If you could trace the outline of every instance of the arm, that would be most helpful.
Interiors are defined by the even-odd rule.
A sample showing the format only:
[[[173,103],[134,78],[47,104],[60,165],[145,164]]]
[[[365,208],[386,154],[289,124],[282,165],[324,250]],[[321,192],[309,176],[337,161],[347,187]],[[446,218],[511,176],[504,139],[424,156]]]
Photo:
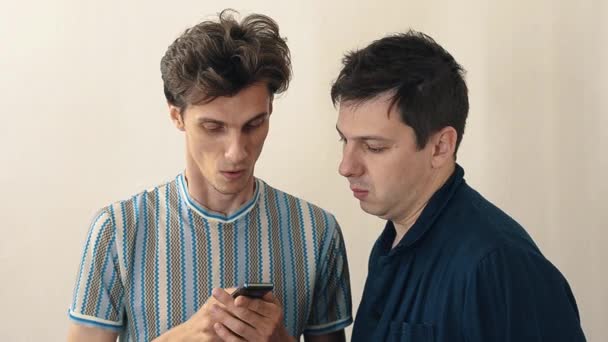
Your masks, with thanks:
[[[119,333],[109,330],[100,328],[92,327],[71,323],[69,327],[67,342],[115,342],[117,339]]]
[[[322,244],[319,250],[320,254],[318,258],[319,262],[314,293],[312,309],[309,315],[304,333],[305,337],[316,341],[317,336],[321,341],[325,340],[334,341],[344,335],[343,329],[352,323],[349,271],[345,246],[339,225],[333,216],[327,215],[328,226],[323,234]]]
[[[478,263],[477,267],[469,278],[465,293],[465,302],[463,316],[463,330],[466,340],[470,342],[484,341],[557,342],[581,342],[586,340],[581,328],[575,300],[566,281],[558,270],[539,253],[520,249],[516,247],[502,247],[490,253]]]
[[[186,322],[174,327],[152,341],[155,342],[180,341],[181,342],[222,342],[222,339],[215,332],[214,325],[217,321],[212,314],[212,308],[216,306],[224,309],[224,305],[211,296],[207,300],[203,306],[191,317]],[[229,293],[234,292],[234,287],[226,290]]]
[[[111,215],[107,210],[101,210],[93,221],[88,232],[81,261],[76,280],[72,302],[69,312],[71,322],[68,333],[68,341],[114,341],[123,327],[122,317],[124,312],[123,304],[123,297],[124,293],[120,279],[120,269],[116,247],[116,234]]]
[[[248,341],[297,341],[297,339],[289,335],[282,324],[282,313],[277,312],[276,320],[272,320],[274,310],[271,305],[280,308],[277,300],[270,294],[265,297],[266,302],[272,304],[268,305],[260,302],[259,300],[241,297],[233,307],[230,298],[219,293],[218,296],[225,305],[232,308],[231,313],[219,311],[215,313],[216,317],[223,323],[216,328],[219,336],[225,341],[243,341],[232,332],[237,332]],[[344,330],[340,330],[320,335],[305,335],[304,340],[307,342],[346,342]],[[253,312],[262,313],[271,317],[270,324],[265,327],[263,320],[257,321],[248,318],[249,313],[239,311],[239,308],[251,308]],[[249,319],[248,324],[245,324],[231,315],[240,315],[239,318],[245,320]],[[269,310],[262,309],[265,305]],[[258,330],[257,335],[255,330]]]
[[[217,323],[213,326],[217,334],[224,342],[249,341],[262,341],[269,342],[298,341],[295,337],[289,335],[283,323],[283,310],[277,298],[270,292],[260,299],[252,298],[241,296],[235,299],[231,297],[228,293],[220,289],[213,289],[213,296],[221,305],[216,304],[211,306],[211,313],[212,317]]]

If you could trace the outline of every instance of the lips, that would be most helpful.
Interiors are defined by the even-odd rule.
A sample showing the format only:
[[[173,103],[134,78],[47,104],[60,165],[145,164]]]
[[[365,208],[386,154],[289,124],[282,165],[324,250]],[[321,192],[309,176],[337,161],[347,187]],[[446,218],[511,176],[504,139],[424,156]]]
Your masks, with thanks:
[[[368,194],[370,192],[364,189],[352,186],[350,188],[353,193],[353,196],[360,200],[364,199]]]
[[[239,178],[243,176],[245,174],[245,170],[236,170],[232,171],[221,171],[221,174],[226,178],[230,180],[234,180]]]

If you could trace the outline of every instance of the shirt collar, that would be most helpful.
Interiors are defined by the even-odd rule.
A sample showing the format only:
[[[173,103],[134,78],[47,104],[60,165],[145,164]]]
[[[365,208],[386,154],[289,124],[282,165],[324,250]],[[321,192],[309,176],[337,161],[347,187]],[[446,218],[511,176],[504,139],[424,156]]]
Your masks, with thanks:
[[[411,228],[409,229],[395,248],[391,248],[396,234],[393,222],[389,220],[386,224],[384,230],[376,243],[378,244],[383,254],[395,254],[413,245],[418,241],[431,229],[432,225],[442,212],[446,205],[449,201],[458,187],[464,182],[464,170],[460,165],[456,164],[454,172],[442,186],[442,187],[433,194],[419,217]]]
[[[235,221],[250,212],[257,202],[260,194],[260,187],[262,186],[263,182],[256,178],[254,180],[254,187],[255,185],[254,193],[251,199],[230,215],[226,215],[209,210],[194,200],[189,194],[185,178],[184,173],[180,173],[176,180],[180,195],[184,200],[190,209],[194,211],[206,219],[211,220],[218,221],[222,223],[229,223]]]

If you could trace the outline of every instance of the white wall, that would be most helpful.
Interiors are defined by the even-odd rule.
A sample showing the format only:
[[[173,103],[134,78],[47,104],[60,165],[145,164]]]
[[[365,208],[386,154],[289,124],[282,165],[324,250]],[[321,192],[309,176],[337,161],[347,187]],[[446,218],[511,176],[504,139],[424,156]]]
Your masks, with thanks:
[[[342,225],[348,249],[355,310],[362,291],[369,249],[382,228],[382,222],[362,213],[336,168],[341,154],[334,127],[337,113],[329,101],[329,88],[340,67],[341,54],[389,33],[412,27],[432,35],[468,70],[471,110],[459,161],[465,168],[467,181],[523,224],[547,256],[567,277],[577,298],[585,332],[590,342],[608,338],[608,273],[603,263],[608,259],[607,207],[608,143],[608,5],[605,0],[469,1],[290,1],[171,1],[78,1],[74,0],[16,2],[2,1],[0,8],[0,185],[0,304],[0,341],[63,340],[67,326],[67,313],[75,274],[89,220],[97,208],[173,177],[183,166],[183,140],[169,122],[163,95],[158,63],[168,45],[183,29],[228,6],[245,13],[262,12],[277,20],[292,50],[295,77],[288,92],[276,101],[270,132],[257,173],[271,184],[316,203],[335,213]]]

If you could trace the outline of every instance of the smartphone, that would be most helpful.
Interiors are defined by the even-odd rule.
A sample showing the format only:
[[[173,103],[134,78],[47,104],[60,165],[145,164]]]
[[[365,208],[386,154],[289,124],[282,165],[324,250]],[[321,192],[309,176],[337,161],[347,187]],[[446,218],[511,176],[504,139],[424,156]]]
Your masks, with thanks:
[[[245,296],[255,298],[261,298],[267,293],[273,290],[274,286],[272,283],[245,283],[232,293],[232,297],[235,298],[239,296]]]

